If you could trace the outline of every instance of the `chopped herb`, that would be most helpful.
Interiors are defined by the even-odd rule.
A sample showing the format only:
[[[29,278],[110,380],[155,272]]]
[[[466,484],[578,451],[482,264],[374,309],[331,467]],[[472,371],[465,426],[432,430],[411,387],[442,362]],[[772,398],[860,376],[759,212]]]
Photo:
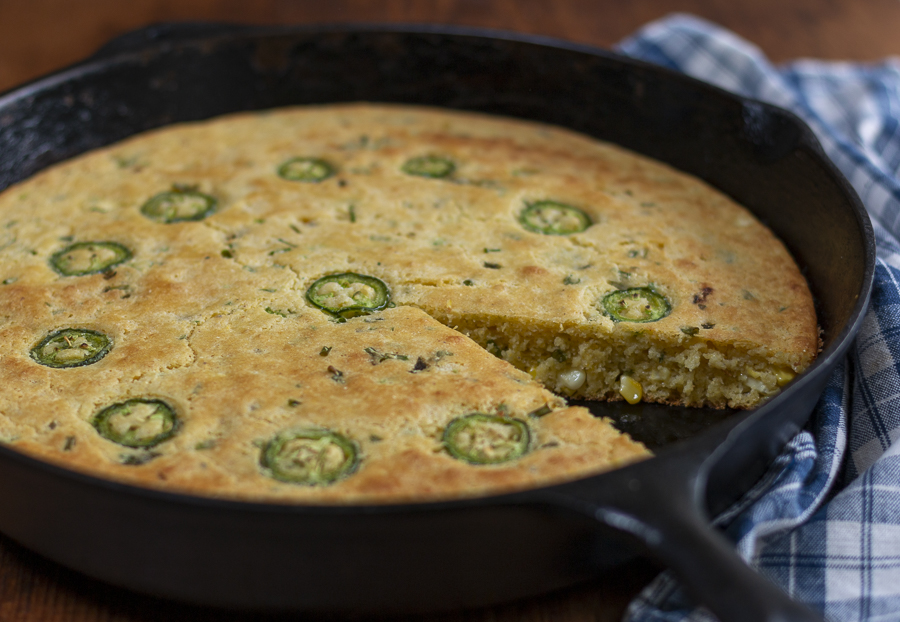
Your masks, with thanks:
[[[348,206],[348,211],[349,219],[351,223],[355,223],[357,219],[356,214],[355,207],[356,206],[352,204]]]
[[[714,289],[705,285],[698,294],[694,294],[692,300],[693,304],[698,304],[706,303],[709,295],[713,293]]]
[[[274,288],[260,288],[260,291],[262,291],[270,293],[276,293],[278,290]]]
[[[331,375],[331,379],[336,382],[340,383],[344,383],[344,375],[342,371],[338,370],[333,366],[329,365],[327,370]]]
[[[72,436],[66,437],[63,449],[65,451],[71,451],[75,447],[76,443],[76,437]]]
[[[283,311],[279,310],[275,310],[270,307],[265,307],[265,311],[270,314],[277,315],[283,318],[287,318],[287,314]]]
[[[697,335],[700,331],[700,329],[696,327],[680,327],[681,332],[689,336],[693,336]]]
[[[490,339],[486,341],[486,348],[488,352],[499,358],[502,358],[502,350],[498,344],[494,340]]]
[[[319,353],[320,356],[324,357],[328,356],[333,347],[330,346],[323,346]]]
[[[711,322],[706,322],[702,324],[701,323],[701,327],[708,330],[714,328],[715,324]]]
[[[395,353],[383,353],[372,347],[367,347],[363,350],[372,358],[371,363],[374,365],[378,364],[390,359],[406,361],[410,358],[406,355]]]
[[[483,266],[486,268],[491,269],[500,269],[502,268],[501,264],[490,262],[483,262]]]
[[[472,286],[474,285],[474,281],[470,279],[466,279],[463,281],[463,285],[466,286]]]
[[[566,276],[563,280],[563,284],[566,285],[573,285],[581,283],[581,279],[573,276],[572,274]]]
[[[503,250],[499,248],[484,248],[484,253],[491,253],[500,252]]]
[[[745,300],[755,300],[755,296],[750,292],[746,290],[742,290],[743,298]]]
[[[417,360],[412,370],[412,372],[424,371],[429,366],[421,356],[417,358]]]
[[[216,445],[216,440],[209,440],[201,441],[195,444],[195,450],[206,450],[214,448]]]
[[[298,406],[301,405],[301,401],[294,399],[289,399],[287,402],[288,407],[289,407],[293,408]]]
[[[528,416],[531,417],[539,418],[548,414],[552,412],[552,410],[547,404],[541,407],[528,413]]]
[[[375,443],[380,442],[384,439],[383,438],[374,434],[369,436],[369,441]]]
[[[9,285],[14,283],[19,279],[16,277],[9,277],[11,278],[4,279],[2,282],[3,285]]]
[[[561,363],[567,362],[568,358],[565,352],[560,349],[555,349],[551,354],[552,358]]]
[[[124,454],[120,456],[121,464],[132,466],[139,466],[147,463],[162,454],[155,452],[148,452],[150,451],[137,454]]]

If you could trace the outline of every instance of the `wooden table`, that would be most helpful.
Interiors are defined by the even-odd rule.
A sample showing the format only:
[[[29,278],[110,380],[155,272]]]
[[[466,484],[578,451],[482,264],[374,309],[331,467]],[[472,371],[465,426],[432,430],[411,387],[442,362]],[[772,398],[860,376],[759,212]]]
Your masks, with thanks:
[[[675,11],[690,12],[716,22],[758,44],[773,61],[802,57],[869,60],[900,53],[900,0],[594,0],[423,0],[415,1],[365,0],[113,0],[0,0],[0,92],[79,60],[112,37],[142,26],[163,21],[194,20],[289,24],[339,22],[428,22],[478,26],[541,34],[601,46],[610,46],[645,23]],[[95,582],[38,557],[0,535],[0,619],[4,622],[34,621],[103,622],[239,620],[244,621],[282,619],[193,608],[136,595]],[[418,622],[494,621],[608,622],[619,619],[628,600],[654,575],[654,568],[636,564],[588,585],[549,595],[481,610],[417,617]]]

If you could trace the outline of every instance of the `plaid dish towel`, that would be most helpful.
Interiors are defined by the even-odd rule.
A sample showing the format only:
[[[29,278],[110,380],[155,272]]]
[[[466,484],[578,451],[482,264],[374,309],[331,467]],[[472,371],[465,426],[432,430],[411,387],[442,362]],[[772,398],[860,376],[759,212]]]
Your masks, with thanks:
[[[878,248],[872,305],[849,356],[831,378],[808,429],[790,442],[768,475],[742,503],[718,519],[742,556],[796,599],[806,602],[835,622],[900,620],[900,441],[900,317],[900,65],[900,58],[874,64],[802,60],[775,67],[757,48],[728,31],[689,15],[674,15],[647,26],[619,45],[619,52],[680,71],[729,90],[787,108],[802,117],[816,133],[828,155],[850,180],[872,217]],[[695,609],[670,574],[664,573],[642,592],[629,608],[625,619],[631,622],[705,622],[716,619],[705,609]]]

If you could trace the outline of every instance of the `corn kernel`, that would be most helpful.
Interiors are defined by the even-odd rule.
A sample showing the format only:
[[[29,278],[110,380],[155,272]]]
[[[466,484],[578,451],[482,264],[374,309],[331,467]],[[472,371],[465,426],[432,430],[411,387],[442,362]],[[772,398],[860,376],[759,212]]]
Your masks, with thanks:
[[[619,392],[626,401],[630,404],[635,404],[641,401],[643,392],[642,391],[642,385],[633,378],[623,374],[620,378]]]
[[[780,369],[775,371],[777,384],[779,387],[785,385],[793,379],[795,375],[791,370]]]
[[[586,376],[585,371],[574,369],[569,371],[559,374],[558,381],[562,388],[568,389],[572,391],[576,391],[582,387],[586,380]]]

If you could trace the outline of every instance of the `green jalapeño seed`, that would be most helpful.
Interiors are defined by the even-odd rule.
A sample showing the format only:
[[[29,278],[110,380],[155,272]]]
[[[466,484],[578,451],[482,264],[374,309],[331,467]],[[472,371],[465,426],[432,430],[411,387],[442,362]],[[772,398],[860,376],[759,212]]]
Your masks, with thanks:
[[[526,208],[519,214],[519,221],[526,230],[537,233],[549,235],[568,235],[586,230],[592,223],[590,217],[582,210],[566,204],[550,200],[543,200],[525,204]]]
[[[52,255],[49,261],[54,270],[64,276],[79,276],[103,272],[130,259],[133,255],[128,248],[116,242],[107,241],[101,242],[89,241],[91,242],[78,242],[70,245]]]
[[[261,457],[261,464],[271,477],[281,481],[312,486],[328,485],[352,473],[357,467],[359,462],[358,449],[354,442],[338,433],[323,429],[284,430],[263,447]]]
[[[30,350],[31,358],[41,364],[53,368],[65,368],[85,366],[96,362],[103,358],[110,350],[112,343],[109,337],[102,333],[86,329],[66,328],[49,334]]]
[[[528,451],[531,439],[529,427],[525,422],[515,418],[479,413],[472,413],[452,420],[445,429],[442,438],[443,443],[450,455],[457,459],[478,465],[502,463],[516,459]]]
[[[133,448],[151,448],[175,435],[178,425],[178,419],[173,409],[163,401],[155,399],[134,398],[106,407],[95,414],[91,422],[101,436],[120,445]]]
[[[346,319],[384,309],[390,303],[390,293],[386,284],[378,278],[354,273],[343,273],[323,277],[314,282],[306,292],[306,299],[316,307],[334,316]]]
[[[212,196],[193,190],[173,190],[157,194],[144,203],[140,210],[142,214],[154,221],[166,224],[188,221],[199,221],[213,213],[218,201]]]
[[[671,306],[668,300],[650,287],[640,287],[610,292],[602,299],[603,310],[616,322],[621,321],[643,323],[657,321],[667,316],[671,310]]]
[[[297,157],[288,160],[281,164],[276,173],[282,178],[289,181],[295,181],[317,183],[329,178],[333,176],[336,172],[335,167],[324,159],[311,157]]]
[[[436,179],[446,178],[453,174],[456,168],[455,163],[448,158],[434,155],[426,155],[412,158],[406,161],[401,168],[405,174]]]

